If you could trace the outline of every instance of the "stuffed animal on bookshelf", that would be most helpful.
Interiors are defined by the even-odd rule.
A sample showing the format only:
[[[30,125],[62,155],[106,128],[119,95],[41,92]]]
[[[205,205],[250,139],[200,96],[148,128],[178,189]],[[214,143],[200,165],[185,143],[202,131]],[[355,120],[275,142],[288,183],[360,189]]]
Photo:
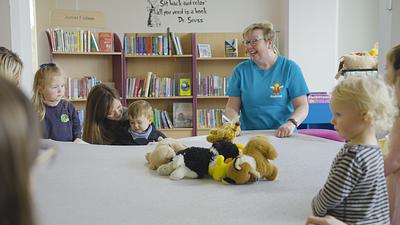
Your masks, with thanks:
[[[158,142],[153,151],[146,154],[145,157],[148,163],[150,169],[155,170],[160,166],[167,163],[171,161],[172,159],[176,154],[178,152],[187,148],[188,147],[180,143],[176,140],[172,138],[165,138],[159,137]]]
[[[210,132],[210,134],[206,138],[208,142],[215,143],[215,142],[224,140],[225,141],[233,142],[234,138],[239,134],[240,130],[240,122],[238,121],[231,121],[233,122],[228,122],[224,124],[222,128],[215,129],[211,129]]]
[[[168,176],[173,180],[179,180],[185,177],[190,178],[201,178],[208,174],[208,168],[213,159],[220,155],[224,156],[224,158],[234,158],[239,155],[239,151],[235,144],[225,141],[217,142],[212,144],[211,148],[190,147],[177,153],[177,155],[173,158],[171,162],[160,166],[157,170],[159,175]]]
[[[271,143],[266,136],[256,136],[251,138],[243,150],[243,155],[238,158],[240,159],[235,159],[233,163],[228,168],[226,177],[222,180],[227,183],[236,184],[242,184],[251,183],[259,179],[264,179],[272,181],[276,179],[278,173],[278,169],[275,165],[271,164],[269,160],[274,160],[277,156],[277,152],[275,148]],[[252,157],[254,161],[251,159]]]
[[[337,79],[339,79],[341,75],[344,75],[344,70],[351,69],[376,69],[378,65],[377,56],[378,55],[372,55],[368,52],[356,52],[354,53],[346,54],[342,56],[339,60],[339,66],[338,71],[335,77]],[[373,50],[372,54],[376,53]]]

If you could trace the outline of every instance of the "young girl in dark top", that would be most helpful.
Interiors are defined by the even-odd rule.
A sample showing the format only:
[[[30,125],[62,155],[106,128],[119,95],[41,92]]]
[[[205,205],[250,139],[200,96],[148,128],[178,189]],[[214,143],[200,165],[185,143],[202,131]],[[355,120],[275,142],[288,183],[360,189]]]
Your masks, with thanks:
[[[42,121],[43,131],[43,138],[48,139],[52,139],[58,141],[73,141],[76,139],[81,137],[81,127],[79,118],[77,112],[71,102],[62,99],[65,93],[65,86],[66,78],[62,69],[53,63],[41,65],[35,75],[33,87],[33,94],[32,101],[38,112],[41,123]]]
[[[142,100],[138,100],[129,105],[128,112],[129,123],[125,123],[119,131],[113,144],[120,145],[145,145],[151,142],[157,142],[159,137],[167,138],[164,134],[156,129],[151,123],[152,117],[152,108],[150,104],[146,101]]]

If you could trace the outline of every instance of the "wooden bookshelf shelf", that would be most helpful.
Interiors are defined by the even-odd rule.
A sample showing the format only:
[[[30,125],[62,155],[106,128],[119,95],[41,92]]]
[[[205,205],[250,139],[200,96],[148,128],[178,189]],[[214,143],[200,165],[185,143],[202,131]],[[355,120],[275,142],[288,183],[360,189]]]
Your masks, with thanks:
[[[77,99],[66,99],[67,101],[76,102],[84,102],[88,99],[84,98],[79,98]]]
[[[197,96],[197,99],[227,99],[230,97],[228,96]]]
[[[123,53],[119,52],[65,52],[55,51],[51,53],[54,55],[120,55]]]
[[[197,128],[198,113],[202,115],[219,110],[216,117],[221,116],[221,109],[224,109],[229,96],[225,96],[227,79],[231,74],[234,67],[241,61],[248,60],[242,40],[242,34],[238,32],[200,33],[173,33],[180,39],[181,47],[178,55],[174,45],[170,42],[166,52],[165,37],[169,35],[165,33],[125,33],[122,44],[117,34],[113,34],[113,52],[84,52],[56,51],[48,34],[49,48],[49,53],[51,61],[61,65],[69,76],[74,79],[80,79],[86,76],[95,75],[96,79],[114,86],[121,96],[121,102],[126,106],[136,100],[148,100],[154,108],[161,112],[166,111],[171,120],[173,120],[174,103],[188,103],[192,105],[191,117],[193,128],[183,128],[161,129],[168,137],[180,138],[191,136],[208,134],[210,128]],[[191,96],[151,97],[130,97],[138,92],[132,94],[132,79],[143,80],[148,79],[150,72],[155,74],[153,86],[164,85],[164,79],[159,84],[157,78],[169,78],[165,80],[169,89],[176,88],[171,94],[177,94],[182,80],[190,79]],[[238,57],[225,57],[225,42],[229,39],[238,39]],[[152,39],[151,43],[162,43],[149,48],[146,45],[146,51],[136,52],[133,44],[136,37],[146,37],[146,41]],[[197,45],[198,43],[209,44],[213,57],[199,59]],[[84,107],[87,98],[74,98],[68,99],[80,108]],[[156,89],[155,94],[165,95],[165,88]],[[213,94],[217,96],[206,96]],[[167,40],[171,41],[170,36]]]
[[[191,55],[127,55],[124,57],[129,58],[191,58],[194,56],[190,54]]]
[[[249,57],[204,57],[202,58],[196,58],[196,60],[203,61],[210,61],[219,60],[224,61],[224,60],[228,61],[233,60],[233,61],[238,60],[240,61],[249,59]]]
[[[86,96],[90,90],[90,87],[94,84],[80,82],[88,77],[95,77],[96,80],[115,87],[118,92],[122,96],[124,84],[123,63],[122,45],[117,34],[110,32],[102,32],[100,33],[106,34],[109,38],[112,49],[112,51],[94,51],[96,45],[102,50],[100,41],[98,35],[99,32],[90,32],[87,30],[81,30],[80,37],[77,31],[75,36],[70,36],[70,38],[76,38],[74,42],[71,42],[58,39],[65,36],[63,35],[72,33],[58,28],[56,29],[50,29],[46,30],[46,35],[48,40],[50,61],[59,65],[65,72],[70,83],[66,85],[69,96],[66,96],[66,99],[72,102],[77,109],[84,109],[86,100]],[[84,33],[92,36],[90,44],[86,43],[80,38],[84,37]],[[79,81],[73,86],[73,82]]]
[[[170,97],[129,97],[125,99],[130,100],[168,100],[185,99],[191,99],[194,97],[190,96],[172,96]]]

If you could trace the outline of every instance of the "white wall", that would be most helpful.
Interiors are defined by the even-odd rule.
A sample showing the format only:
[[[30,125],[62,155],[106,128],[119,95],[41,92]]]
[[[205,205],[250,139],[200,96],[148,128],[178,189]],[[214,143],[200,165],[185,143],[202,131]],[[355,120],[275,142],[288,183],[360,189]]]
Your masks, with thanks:
[[[379,0],[339,0],[338,19],[338,57],[351,52],[369,51],[379,39],[379,34],[378,30],[379,26]]]
[[[288,14],[289,18],[288,23],[289,27],[288,42],[288,56],[299,64],[302,69],[308,85],[311,91],[330,91],[334,84],[334,78],[337,68],[337,36],[338,0],[325,1],[315,0],[289,0],[288,9]]]
[[[379,66],[379,71],[385,71],[386,55],[389,50],[394,46],[400,44],[400,29],[399,25],[400,17],[400,0],[381,0],[379,3],[379,37],[380,41],[379,50],[379,60],[378,58]],[[389,3],[393,3],[390,5]]]
[[[7,48],[11,48],[11,33],[10,14],[10,4],[9,0],[0,0],[0,28],[1,32],[0,37],[0,46],[3,46]]]
[[[71,9],[103,12],[106,18],[106,25],[104,29],[118,33],[121,39],[124,32],[164,32],[168,26],[175,32],[219,32],[242,31],[244,27],[255,21],[264,20],[269,20],[274,23],[276,29],[280,30],[280,52],[295,60],[301,66],[311,91],[329,91],[335,83],[334,76],[337,69],[339,56],[345,53],[353,51],[368,50],[378,38],[377,25],[377,3],[387,0],[332,0],[328,1],[310,0],[250,0],[246,1],[238,0],[204,0],[207,14],[199,14],[192,16],[204,19],[204,23],[179,23],[176,16],[157,16],[161,23],[160,27],[147,27],[147,21],[149,4],[147,0],[137,0],[133,1],[123,0],[108,1],[88,0],[36,0],[38,53],[39,64],[49,61],[48,45],[44,30],[50,26],[49,17],[52,9]],[[173,7],[158,7],[164,9],[173,9]],[[190,9],[195,6],[185,8]]]
[[[5,46],[19,55],[24,64],[24,68],[21,77],[20,84],[22,89],[26,95],[30,96],[33,82],[33,73],[34,71],[33,64],[36,64],[36,60],[33,56],[36,41],[33,37],[35,37],[34,28],[31,24],[31,16],[30,12],[33,7],[32,0],[0,0],[0,23],[1,27],[0,42],[0,46]]]
[[[171,28],[173,32],[240,32],[248,25],[254,22],[262,20],[268,20],[272,22],[278,30],[282,27],[280,19],[281,17],[280,0],[249,0],[245,1],[239,0],[202,0],[206,4],[203,6],[189,6],[183,8],[191,10],[195,7],[199,9],[206,8],[206,14],[197,14],[187,15],[197,18],[203,19],[204,23],[179,23],[176,15],[166,16],[157,16],[161,23],[159,27],[147,27],[148,10],[149,4],[147,0],[137,0],[133,1],[127,0],[101,1],[95,0],[37,0],[37,12],[39,56],[39,63],[47,62],[49,60],[48,53],[48,46],[44,31],[50,25],[48,20],[50,11],[55,8],[60,9],[71,9],[76,10],[99,11],[105,14],[106,21],[106,25],[105,29],[119,34],[121,40],[124,33],[131,32],[165,32],[167,27]],[[179,9],[179,7],[166,6],[162,8],[159,4],[159,8],[166,9]],[[174,2],[179,0],[170,0]],[[181,17],[187,17],[186,15]]]

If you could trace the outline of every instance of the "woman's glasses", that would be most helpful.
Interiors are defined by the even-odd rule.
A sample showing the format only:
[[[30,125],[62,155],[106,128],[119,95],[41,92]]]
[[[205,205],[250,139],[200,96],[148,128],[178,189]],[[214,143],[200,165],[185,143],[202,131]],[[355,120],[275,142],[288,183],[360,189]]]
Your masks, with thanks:
[[[243,43],[245,46],[252,45],[250,46],[254,46],[256,45],[258,41],[262,40],[266,40],[264,39],[266,38],[260,37],[255,39],[243,41]]]

